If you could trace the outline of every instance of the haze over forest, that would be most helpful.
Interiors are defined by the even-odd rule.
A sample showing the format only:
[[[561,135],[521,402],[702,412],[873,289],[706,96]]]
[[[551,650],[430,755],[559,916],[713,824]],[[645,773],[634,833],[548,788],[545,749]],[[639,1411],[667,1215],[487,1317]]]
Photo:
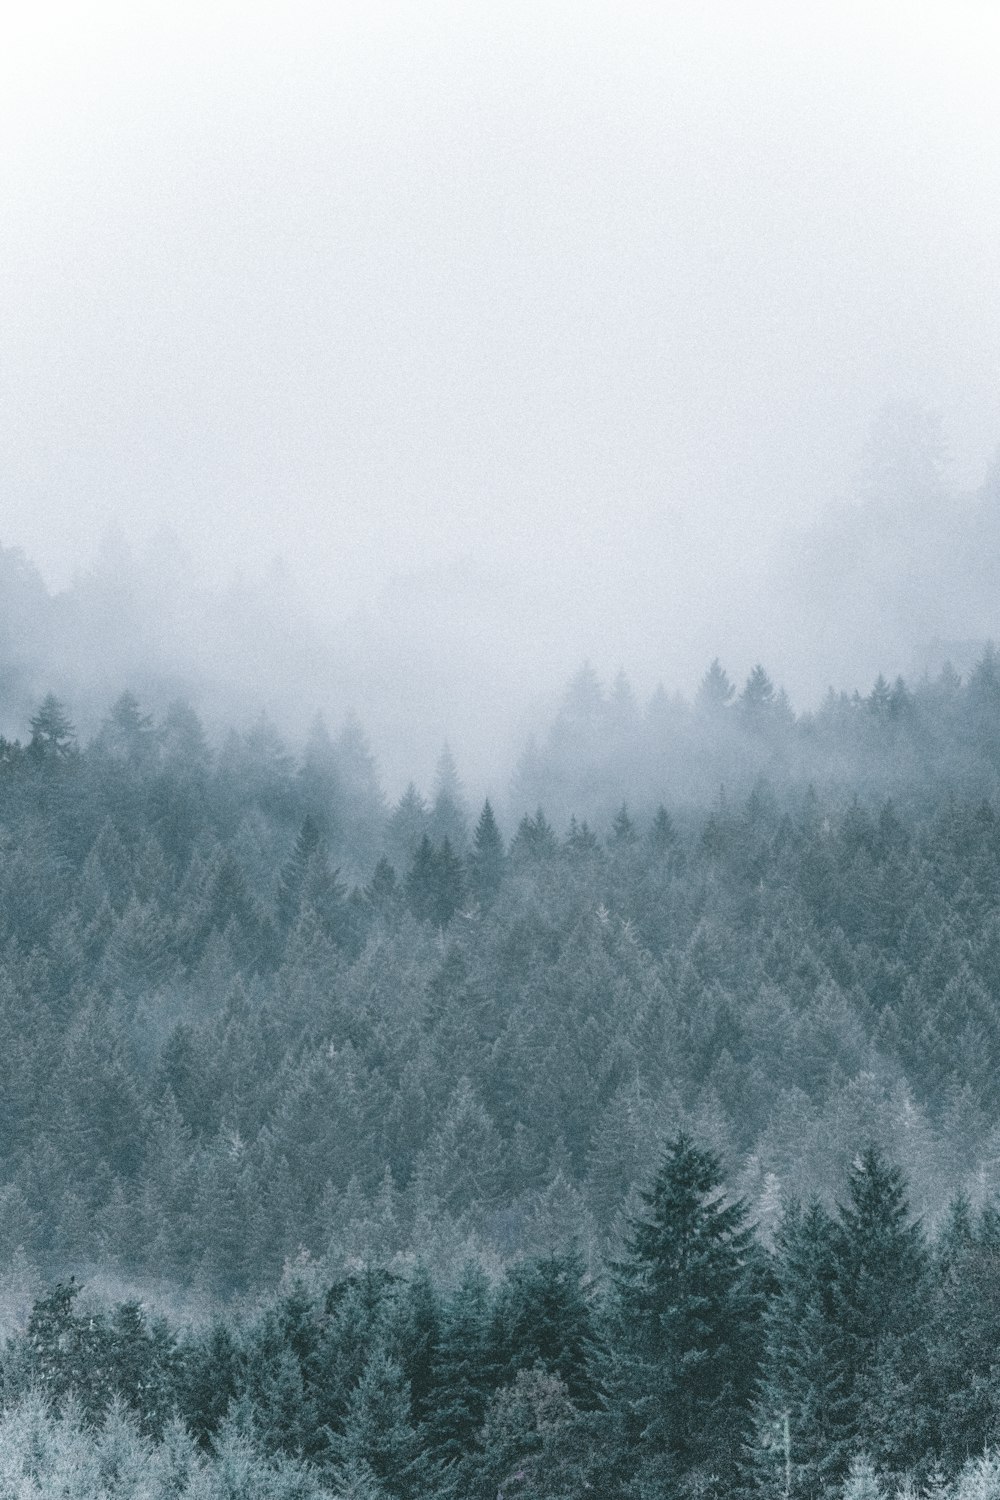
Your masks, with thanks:
[[[282,0],[55,0],[5,16],[0,89],[0,1493],[42,1500],[918,1500],[997,1500],[1000,1495],[1000,339],[1000,9],[985,0],[750,0]]]
[[[6,571],[4,614],[27,661],[24,699],[4,706],[6,732],[24,731],[31,695],[54,686],[84,729],[125,686],[155,702],[182,688],[221,723],[264,706],[293,734],[316,713],[361,715],[393,793],[413,774],[427,782],[445,737],[474,786],[504,786],[523,740],[584,660],[608,680],[624,667],[641,698],[663,685],[690,695],[715,655],[741,683],[758,660],[807,709],[831,686],[868,690],[877,672],[914,674],[997,633],[990,562],[997,548],[998,357],[995,12],[976,3],[829,7],[821,18],[794,5],[240,6],[211,5],[21,12],[0,70],[4,244],[0,546],[23,550],[45,583]]]

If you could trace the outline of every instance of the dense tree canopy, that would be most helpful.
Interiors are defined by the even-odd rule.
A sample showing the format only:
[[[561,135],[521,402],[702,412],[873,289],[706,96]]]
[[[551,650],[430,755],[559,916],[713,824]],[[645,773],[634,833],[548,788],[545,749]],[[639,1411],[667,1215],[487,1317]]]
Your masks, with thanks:
[[[264,718],[214,744],[187,703],[150,713],[131,692],[117,698],[91,742],[80,743],[66,705],[49,695],[0,755],[0,1242],[10,1341],[2,1361],[4,1423],[99,1466],[105,1442],[147,1456],[172,1444],[199,1485],[222,1463],[268,1493],[398,1495],[659,1494],[663,1488],[803,1496],[959,1470],[997,1437],[995,1367],[1000,1020],[1000,671],[988,651],[968,680],[886,684],[796,720],[762,667],[739,692],[715,662],[692,708],[660,695],[644,709],[621,676],[607,696],[592,672],[577,678],[551,734],[522,766],[512,797],[470,815],[452,756],[443,754],[430,806],[414,786],[389,808],[359,724],[332,735],[317,721],[300,756]],[[150,1285],[168,1317],[141,1306]]]

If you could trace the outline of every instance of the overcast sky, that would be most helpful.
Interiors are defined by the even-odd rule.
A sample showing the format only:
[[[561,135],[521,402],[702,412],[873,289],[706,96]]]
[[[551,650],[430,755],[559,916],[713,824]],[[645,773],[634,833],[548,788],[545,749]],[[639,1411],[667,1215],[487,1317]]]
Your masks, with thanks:
[[[138,545],[169,523],[211,576],[284,557],[304,601],[336,614],[376,598],[393,575],[468,564],[550,581],[561,627],[586,656],[603,630],[625,654],[659,592],[682,586],[710,612],[719,571],[848,491],[871,418],[886,399],[910,396],[942,413],[958,484],[976,484],[1000,436],[1000,8],[994,3],[627,3],[323,3],[74,4],[12,7],[0,60],[0,399],[0,544],[23,546],[56,585],[89,559],[110,522]],[[624,597],[635,607],[615,635]]]

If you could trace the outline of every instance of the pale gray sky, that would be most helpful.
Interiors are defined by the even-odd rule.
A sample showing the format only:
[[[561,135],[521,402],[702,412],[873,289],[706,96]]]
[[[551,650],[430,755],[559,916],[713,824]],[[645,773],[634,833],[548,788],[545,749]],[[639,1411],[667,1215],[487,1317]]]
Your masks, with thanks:
[[[1000,8],[991,3],[577,3],[251,4],[75,3],[16,8],[0,56],[0,400],[0,544],[23,546],[57,585],[91,557],[111,521],[138,545],[169,523],[211,576],[285,557],[303,601],[334,616],[376,599],[395,574],[469,566],[528,573],[539,604],[536,633],[565,639],[564,657],[594,655],[596,640],[623,659],[655,630],[664,593],[681,597],[708,644],[720,577],[847,489],[872,415],[889,397],[912,397],[942,412],[959,483],[975,484],[1000,436]]]

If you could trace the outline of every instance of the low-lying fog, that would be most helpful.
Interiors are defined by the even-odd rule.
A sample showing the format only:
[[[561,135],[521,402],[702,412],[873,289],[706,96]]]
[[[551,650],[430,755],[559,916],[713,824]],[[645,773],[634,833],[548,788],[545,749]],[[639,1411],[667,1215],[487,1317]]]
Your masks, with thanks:
[[[997,266],[1000,114],[994,67],[1000,22],[989,5],[607,4],[115,5],[23,10],[0,62],[0,190],[3,194],[0,569],[1,729],[23,734],[29,695],[55,686],[86,726],[125,685],[154,701],[185,690],[211,718],[250,718],[262,703],[296,735],[319,708],[334,722],[353,706],[369,731],[391,793],[412,775],[427,782],[446,736],[472,786],[507,776],[527,729],[584,659],[608,679],[623,665],[641,696],[662,682],[689,695],[714,655],[739,682],[759,659],[802,708],[829,685],[867,688],[877,673],[930,671],[998,633],[994,565],[1000,533]]]

